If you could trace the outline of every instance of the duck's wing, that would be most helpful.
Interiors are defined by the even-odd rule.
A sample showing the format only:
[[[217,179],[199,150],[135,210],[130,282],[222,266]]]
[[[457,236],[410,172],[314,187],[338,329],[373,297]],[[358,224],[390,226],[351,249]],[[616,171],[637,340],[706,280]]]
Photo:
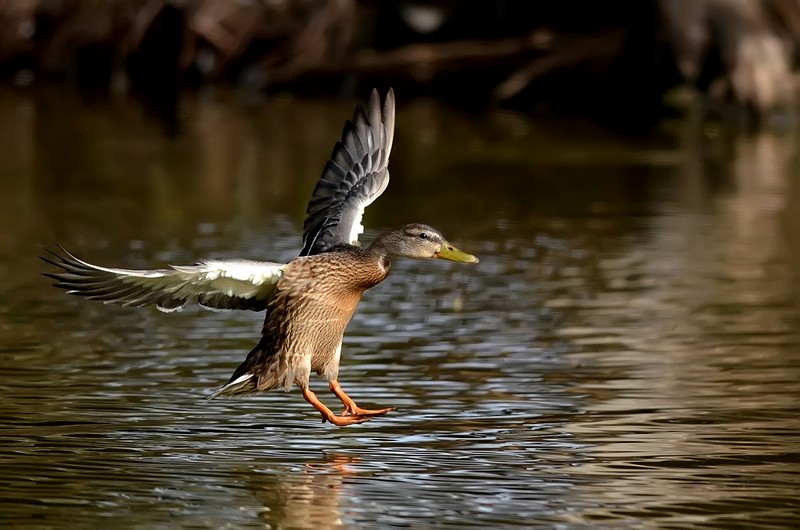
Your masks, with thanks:
[[[394,93],[390,88],[382,105],[377,90],[373,90],[366,112],[359,104],[355,110],[353,120],[345,123],[341,140],[337,143],[307,206],[307,215],[304,225],[302,256],[323,253],[340,244],[358,244],[358,235],[363,232],[362,219],[365,208],[383,193],[389,181],[388,163],[394,135],[395,109]]]
[[[191,302],[209,309],[245,309],[258,311],[265,309],[282,274],[284,264],[243,260],[206,260],[190,266],[172,266],[168,269],[146,270],[132,270],[101,267],[78,259],[59,245],[61,253],[50,252],[43,260],[61,269],[57,272],[43,274],[56,280],[55,286],[66,289],[68,293],[83,296],[88,299],[134,307],[153,305],[165,312],[180,310]]]

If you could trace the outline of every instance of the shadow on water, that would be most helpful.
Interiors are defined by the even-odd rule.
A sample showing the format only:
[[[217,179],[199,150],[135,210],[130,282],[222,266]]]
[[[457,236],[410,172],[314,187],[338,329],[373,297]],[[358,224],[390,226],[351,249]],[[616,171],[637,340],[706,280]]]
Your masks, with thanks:
[[[40,277],[39,244],[57,240],[81,256],[102,264],[146,268],[214,256],[288,260],[297,252],[304,204],[351,104],[277,99],[246,105],[220,95],[182,101],[183,134],[167,140],[126,100],[85,108],[67,93],[42,91],[35,93],[0,92],[0,271],[7,280],[0,287],[0,515],[5,524],[92,527],[111,520],[127,525],[302,528],[452,525],[574,527],[646,524],[718,528],[757,525],[796,526],[800,377],[798,315],[800,259],[796,137],[791,133],[729,138],[704,132],[692,124],[671,124],[649,139],[617,138],[580,123],[536,123],[510,113],[468,118],[423,101],[401,103],[390,190],[366,213],[367,239],[383,228],[411,221],[427,221],[483,260],[478,268],[439,263],[399,262],[387,282],[367,293],[345,339],[342,385],[364,405],[398,406],[398,412],[355,428],[336,429],[324,424],[296,392],[268,394],[250,399],[205,401],[205,396],[225,380],[257,338],[261,314],[190,311],[170,315],[86,303],[54,290]]]

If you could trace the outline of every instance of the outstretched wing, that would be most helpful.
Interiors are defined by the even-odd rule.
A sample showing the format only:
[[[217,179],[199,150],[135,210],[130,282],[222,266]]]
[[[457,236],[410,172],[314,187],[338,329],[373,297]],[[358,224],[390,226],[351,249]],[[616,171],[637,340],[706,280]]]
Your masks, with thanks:
[[[100,267],[80,260],[58,245],[63,254],[52,252],[43,260],[62,270],[44,275],[56,280],[55,286],[66,289],[68,293],[83,296],[88,299],[134,307],[141,307],[153,304],[160,310],[167,312],[180,310],[189,303],[197,303],[203,307],[211,309],[246,309],[258,311],[265,309],[282,274],[283,264],[242,260],[206,260],[190,266],[172,266],[168,269],[148,270],[134,270]]]
[[[345,123],[341,141],[337,142],[313,193],[307,208],[307,216],[304,225],[302,256],[325,252],[340,244],[358,244],[358,234],[363,232],[362,220],[364,209],[384,191],[389,181],[388,162],[394,135],[395,109],[394,93],[389,89],[382,107],[377,90],[373,90],[366,112],[359,104],[355,110],[353,120]]]

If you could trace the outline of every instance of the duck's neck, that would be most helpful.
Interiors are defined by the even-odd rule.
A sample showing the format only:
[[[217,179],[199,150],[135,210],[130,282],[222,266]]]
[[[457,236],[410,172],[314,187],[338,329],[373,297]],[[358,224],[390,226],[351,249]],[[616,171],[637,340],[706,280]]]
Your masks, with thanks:
[[[378,235],[373,241],[364,251],[369,255],[370,259],[374,260],[385,274],[388,275],[391,266],[392,256],[388,249],[391,236],[387,233]]]

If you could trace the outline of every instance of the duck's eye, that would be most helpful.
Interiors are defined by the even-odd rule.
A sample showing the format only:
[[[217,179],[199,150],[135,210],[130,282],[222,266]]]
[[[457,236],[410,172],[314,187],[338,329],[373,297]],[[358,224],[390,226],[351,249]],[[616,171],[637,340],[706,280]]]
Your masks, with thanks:
[[[424,232],[420,232],[422,233],[419,233],[419,238],[424,240],[429,238],[428,234]]]

